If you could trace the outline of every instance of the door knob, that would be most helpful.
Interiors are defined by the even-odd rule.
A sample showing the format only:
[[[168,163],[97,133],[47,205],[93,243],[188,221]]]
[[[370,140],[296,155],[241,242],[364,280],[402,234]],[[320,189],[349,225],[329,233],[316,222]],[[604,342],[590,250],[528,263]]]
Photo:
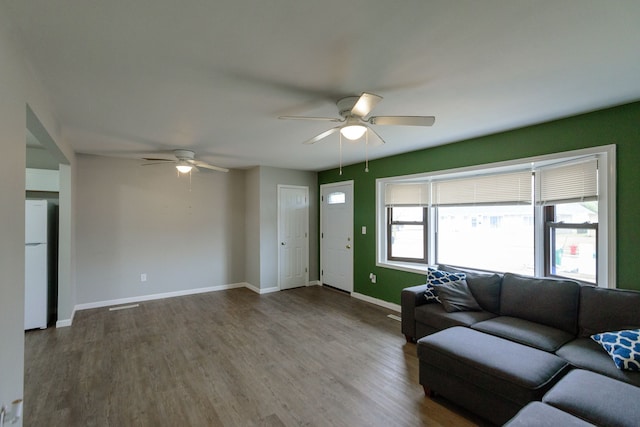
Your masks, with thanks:
[[[351,245],[346,245],[346,248],[349,249],[351,248]]]
[[[285,242],[281,242],[281,245],[284,246],[287,244]]]

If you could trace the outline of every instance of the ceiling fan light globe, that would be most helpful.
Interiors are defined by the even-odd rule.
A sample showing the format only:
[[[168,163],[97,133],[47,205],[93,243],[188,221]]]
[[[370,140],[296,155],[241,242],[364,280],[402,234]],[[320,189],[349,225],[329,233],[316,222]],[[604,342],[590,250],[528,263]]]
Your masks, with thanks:
[[[341,134],[346,138],[350,140],[357,140],[363,136],[367,129],[364,125],[347,125],[340,129]]]
[[[191,165],[187,164],[178,164],[177,163],[176,168],[180,173],[187,173],[191,171],[192,167]]]

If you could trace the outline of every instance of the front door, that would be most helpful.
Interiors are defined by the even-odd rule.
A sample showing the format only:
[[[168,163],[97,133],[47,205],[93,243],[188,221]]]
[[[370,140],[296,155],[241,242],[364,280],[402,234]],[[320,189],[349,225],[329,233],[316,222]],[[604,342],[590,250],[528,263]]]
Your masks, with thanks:
[[[308,187],[288,186],[278,186],[278,206],[279,264],[279,286],[281,290],[308,285],[308,217],[309,213],[308,194]]]
[[[340,183],[321,185],[321,283],[349,292],[353,292],[353,250],[354,245],[353,238],[353,180]]]

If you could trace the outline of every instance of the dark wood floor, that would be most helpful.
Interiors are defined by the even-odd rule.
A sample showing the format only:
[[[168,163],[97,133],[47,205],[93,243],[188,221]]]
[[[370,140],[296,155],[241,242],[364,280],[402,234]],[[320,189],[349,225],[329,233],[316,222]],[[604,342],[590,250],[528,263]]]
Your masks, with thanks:
[[[418,382],[418,364],[415,345],[406,343],[400,332],[400,322],[385,317],[390,311],[352,298],[345,294],[323,287],[314,286],[259,296],[245,288],[141,303],[139,307],[120,311],[97,309],[77,312],[72,327],[26,333],[24,426],[440,426],[472,426],[477,424],[443,401],[426,399]]]

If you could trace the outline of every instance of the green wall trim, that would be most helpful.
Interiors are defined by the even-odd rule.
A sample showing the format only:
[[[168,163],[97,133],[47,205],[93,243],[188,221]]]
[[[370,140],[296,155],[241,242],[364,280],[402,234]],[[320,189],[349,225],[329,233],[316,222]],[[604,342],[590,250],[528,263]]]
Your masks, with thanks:
[[[640,255],[640,101],[629,104],[509,131],[369,161],[369,173],[364,172],[364,162],[344,167],[341,176],[337,168],[318,172],[318,185],[349,180],[354,180],[354,231],[366,226],[369,231],[365,236],[357,232],[354,237],[354,291],[369,296],[396,304],[400,304],[400,291],[405,287],[424,283],[424,275],[405,272],[376,266],[375,211],[375,181],[379,178],[429,172],[492,163],[605,145],[616,144],[617,194],[616,218],[617,224],[617,252],[616,271],[618,288],[640,290],[640,264],[636,261]],[[368,278],[370,273],[377,274],[377,284],[371,284]]]

